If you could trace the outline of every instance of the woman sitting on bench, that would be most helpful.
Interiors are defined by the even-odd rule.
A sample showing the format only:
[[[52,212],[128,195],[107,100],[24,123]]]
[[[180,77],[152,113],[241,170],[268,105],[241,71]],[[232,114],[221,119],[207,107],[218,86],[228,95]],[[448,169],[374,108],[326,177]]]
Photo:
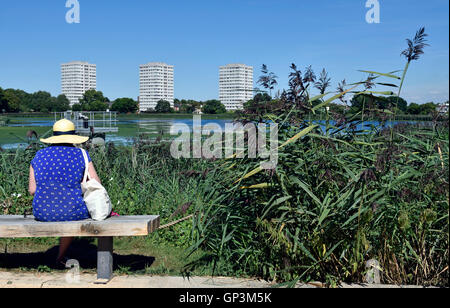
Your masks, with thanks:
[[[71,121],[64,119],[55,123],[53,127],[53,136],[46,139],[41,139],[42,142],[50,145],[50,146],[37,152],[30,165],[29,186],[29,193],[34,196],[33,203],[33,214],[36,220],[46,222],[77,221],[90,218],[90,216],[82,195],[81,184],[85,169],[85,164],[82,151],[73,145],[87,142],[89,138],[75,135],[75,125]],[[65,254],[74,237],[66,237],[60,239],[59,253],[56,262],[57,266],[66,265],[63,261]],[[101,183],[88,153],[88,171],[91,178],[96,180]]]

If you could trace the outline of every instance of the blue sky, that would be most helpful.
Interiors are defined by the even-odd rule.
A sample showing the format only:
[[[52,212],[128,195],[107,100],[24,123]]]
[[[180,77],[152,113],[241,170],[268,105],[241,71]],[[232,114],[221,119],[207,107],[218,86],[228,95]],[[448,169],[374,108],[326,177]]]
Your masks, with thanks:
[[[80,0],[81,23],[77,24],[66,24],[66,0],[0,0],[0,87],[24,89],[29,92],[44,90],[56,95],[60,94],[60,63],[78,60],[87,61],[97,64],[97,88],[110,98],[127,97],[137,98],[139,94],[139,65],[149,62],[160,61],[175,65],[175,97],[202,100],[218,98],[218,66],[230,63],[243,63],[254,66],[256,82],[263,62],[278,75],[280,88],[286,88],[290,63],[296,63],[301,69],[311,64],[317,75],[325,67],[332,78],[332,90],[342,78],[352,83],[365,77],[356,70],[365,69],[386,72],[404,68],[404,59],[399,55],[406,46],[405,38],[412,38],[420,26],[425,26],[430,45],[421,59],[411,65],[402,96],[410,102],[424,103],[430,101],[441,102],[449,98],[449,0],[379,0],[382,20],[378,25],[365,22],[366,0],[170,0],[163,1],[147,0]]]

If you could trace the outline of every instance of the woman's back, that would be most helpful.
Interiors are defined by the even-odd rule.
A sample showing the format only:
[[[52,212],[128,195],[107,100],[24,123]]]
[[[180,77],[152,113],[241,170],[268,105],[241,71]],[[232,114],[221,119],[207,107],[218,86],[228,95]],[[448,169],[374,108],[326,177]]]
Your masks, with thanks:
[[[33,214],[37,220],[44,221],[70,221],[81,220],[89,218],[89,213],[83,200],[81,188],[81,184],[86,166],[80,149],[74,147],[64,146],[51,146],[38,152],[31,163],[34,170],[36,182],[36,193],[33,202]],[[91,161],[88,154],[89,163]]]

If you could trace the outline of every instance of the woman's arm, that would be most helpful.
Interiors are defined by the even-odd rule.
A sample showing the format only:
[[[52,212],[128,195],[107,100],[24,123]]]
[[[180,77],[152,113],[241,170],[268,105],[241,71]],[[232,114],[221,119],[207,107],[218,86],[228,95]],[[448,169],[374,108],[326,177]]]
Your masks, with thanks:
[[[28,190],[31,196],[35,196],[34,195],[36,191],[36,183],[34,170],[32,166],[30,164],[29,179],[29,186]]]
[[[101,181],[98,176],[95,169],[93,162],[91,161],[88,165],[88,169],[89,175],[91,179],[94,179],[101,184]]]

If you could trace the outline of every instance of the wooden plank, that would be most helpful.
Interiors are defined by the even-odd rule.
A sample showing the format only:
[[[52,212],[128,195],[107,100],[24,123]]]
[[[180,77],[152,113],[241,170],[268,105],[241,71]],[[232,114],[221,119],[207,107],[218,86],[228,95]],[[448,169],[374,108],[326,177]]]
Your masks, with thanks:
[[[115,216],[103,221],[98,221],[88,220],[69,222],[37,222],[32,215],[25,218],[23,216],[7,215],[5,216],[0,216],[0,238],[21,238],[44,237],[98,237],[121,236],[144,236],[157,230],[159,226],[160,216]]]

